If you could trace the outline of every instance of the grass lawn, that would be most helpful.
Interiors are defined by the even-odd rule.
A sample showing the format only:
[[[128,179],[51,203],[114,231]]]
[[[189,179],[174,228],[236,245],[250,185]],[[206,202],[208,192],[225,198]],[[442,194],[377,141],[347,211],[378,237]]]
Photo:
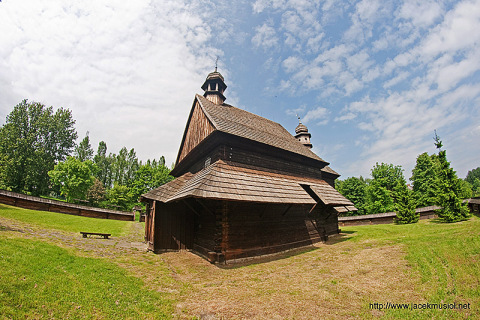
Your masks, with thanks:
[[[406,276],[412,278],[420,277],[416,289],[422,296],[422,300],[394,301],[387,299],[375,302],[408,303],[456,304],[456,308],[461,304],[471,310],[440,310],[430,309],[418,311],[389,311],[388,314],[397,318],[420,318],[425,319],[436,318],[449,319],[456,318],[463,319],[480,317],[480,220],[477,216],[467,221],[451,224],[442,223],[437,220],[424,221],[411,225],[386,225],[343,227],[343,231],[352,232],[351,241],[360,244],[370,243],[392,245],[403,245],[406,249],[406,258],[412,268]]]
[[[105,233],[110,233],[114,236],[119,236],[127,234],[130,229],[131,224],[136,223],[132,221],[124,221],[108,219],[101,219],[64,214],[60,213],[40,211],[30,210],[0,204],[0,216],[5,218],[14,219],[26,223],[33,224],[40,227],[78,233],[81,231]]]
[[[80,257],[64,249],[43,242],[24,239],[0,239],[0,268],[2,272],[0,280],[0,317],[18,319],[37,319],[41,318],[54,319],[145,319],[170,318],[173,310],[170,303],[163,294],[155,291],[146,290],[141,280],[130,275],[121,268],[112,263],[98,259]]]
[[[454,224],[444,224],[434,220],[424,221],[411,225],[383,225],[342,227],[342,234],[314,248],[297,250],[268,259],[258,260],[248,265],[227,268],[216,266],[189,252],[171,252],[158,255],[126,248],[129,241],[141,241],[142,223],[88,218],[48,212],[33,211],[0,205],[0,318],[20,318],[163,319],[171,316],[183,318],[239,319],[243,318],[278,319],[343,319],[347,318],[370,319],[480,319],[480,219],[476,217]],[[415,304],[469,304],[469,310],[379,310],[371,307],[374,303]],[[85,229],[115,234],[117,239],[83,239],[76,233]],[[8,227],[9,222],[18,229]]]

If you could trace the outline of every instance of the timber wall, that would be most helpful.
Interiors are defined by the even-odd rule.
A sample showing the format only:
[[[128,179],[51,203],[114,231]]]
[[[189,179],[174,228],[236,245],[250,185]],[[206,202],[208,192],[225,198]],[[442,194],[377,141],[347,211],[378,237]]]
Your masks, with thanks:
[[[269,155],[253,152],[252,151],[232,146],[224,145],[219,145],[191,166],[190,172],[195,173],[205,168],[205,164],[208,158],[208,163],[213,163],[219,160],[231,161],[244,164],[258,170],[258,169],[274,173],[293,175],[299,177],[306,177],[318,179],[323,179],[333,186],[333,179],[325,179],[324,175],[329,175],[324,173],[318,168],[286,160]]]
[[[389,212],[385,213],[373,214],[356,216],[340,217],[338,218],[339,226],[352,226],[363,225],[384,224],[388,224],[395,223],[396,212]],[[428,219],[437,218],[435,211],[441,208],[437,206],[428,206],[430,207],[417,208],[415,212],[420,213],[420,219]]]
[[[37,210],[61,213],[73,215],[97,218],[130,221],[134,221],[134,213],[98,208],[79,205],[54,200],[31,196],[0,189],[0,203],[24,208],[33,210]]]
[[[228,202],[222,220],[223,228],[222,247],[225,260],[228,261],[269,254],[309,245],[326,240],[329,235],[338,233],[337,216],[333,209],[323,208],[317,208],[309,215],[310,206],[275,204],[257,204],[238,202]]]
[[[192,249],[193,247],[193,213],[182,203],[166,203],[156,202],[155,210],[154,225],[154,252],[185,250]]]

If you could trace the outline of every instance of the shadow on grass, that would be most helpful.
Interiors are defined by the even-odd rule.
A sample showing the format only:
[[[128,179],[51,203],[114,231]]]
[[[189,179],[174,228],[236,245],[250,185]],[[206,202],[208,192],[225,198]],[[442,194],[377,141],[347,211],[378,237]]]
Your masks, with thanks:
[[[353,237],[349,235],[356,233],[356,231],[341,231],[339,234],[329,237],[328,241],[324,242],[324,244],[329,245],[333,245],[347,241],[353,238]]]
[[[469,218],[454,222],[450,222],[444,221],[444,220],[440,218],[431,219],[430,218],[429,223],[437,224],[441,224],[445,225],[458,223],[470,220],[473,218],[471,217]]]
[[[318,242],[310,245],[297,248],[293,248],[285,251],[269,254],[265,255],[239,259],[227,262],[229,264],[215,264],[218,268],[225,269],[234,269],[257,265],[260,264],[287,259],[305,254],[311,252],[315,251],[320,250],[322,245],[333,245],[347,241],[353,238],[350,234],[357,232],[355,231],[347,231],[329,237],[329,239],[325,242]]]
[[[226,264],[215,264],[218,268],[223,269],[236,269],[240,268],[253,266],[266,263],[287,259],[321,249],[320,247],[315,246],[315,244],[298,248],[290,249],[286,251],[265,255],[239,259],[235,260],[231,260]]]

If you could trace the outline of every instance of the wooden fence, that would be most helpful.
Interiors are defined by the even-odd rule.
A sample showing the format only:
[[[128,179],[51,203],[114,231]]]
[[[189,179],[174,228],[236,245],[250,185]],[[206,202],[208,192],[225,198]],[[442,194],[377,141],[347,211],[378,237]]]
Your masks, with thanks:
[[[31,196],[0,189],[0,203],[24,208],[28,209],[46,211],[82,216],[88,217],[119,220],[130,221],[134,221],[135,217],[135,213],[107,209],[97,208],[74,204]]]
[[[395,223],[394,219],[396,216],[396,212],[388,212],[386,213],[372,214],[356,216],[339,217],[339,226],[352,226],[374,224],[386,224]],[[431,206],[427,207],[417,208],[415,212],[420,213],[420,219],[430,219],[438,217],[434,211],[442,208],[437,206]]]

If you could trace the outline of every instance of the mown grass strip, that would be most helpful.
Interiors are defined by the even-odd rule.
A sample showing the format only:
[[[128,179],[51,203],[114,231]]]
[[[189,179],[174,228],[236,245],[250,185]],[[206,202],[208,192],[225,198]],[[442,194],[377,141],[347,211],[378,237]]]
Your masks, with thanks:
[[[112,236],[121,236],[127,234],[132,223],[138,223],[131,221],[123,221],[107,219],[103,219],[84,217],[59,213],[31,210],[0,204],[0,216],[11,219],[14,219],[25,223],[34,224],[44,228],[53,229],[77,233],[81,231],[91,232],[108,233],[112,234]]]
[[[11,319],[37,319],[41,318],[60,319],[167,319],[172,317],[173,308],[167,294],[154,291],[147,290],[141,280],[127,274],[125,270],[112,263],[103,260],[76,256],[64,249],[43,242],[25,239],[0,239],[0,310],[0,318]]]
[[[424,297],[424,301],[389,301],[393,303],[407,303],[456,304],[470,304],[467,310],[436,309],[416,310],[384,310],[386,318],[421,319],[431,318],[454,319],[460,319],[480,317],[480,220],[477,216],[467,221],[452,224],[442,223],[436,220],[424,221],[410,225],[381,225],[346,227],[342,229],[348,232],[354,232],[352,241],[359,242],[366,241],[381,244],[404,244],[407,252],[406,258],[412,268],[407,277],[420,277],[418,289]]]

